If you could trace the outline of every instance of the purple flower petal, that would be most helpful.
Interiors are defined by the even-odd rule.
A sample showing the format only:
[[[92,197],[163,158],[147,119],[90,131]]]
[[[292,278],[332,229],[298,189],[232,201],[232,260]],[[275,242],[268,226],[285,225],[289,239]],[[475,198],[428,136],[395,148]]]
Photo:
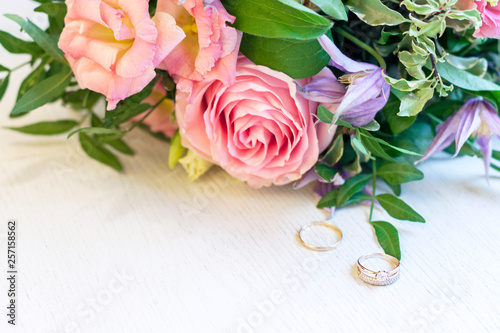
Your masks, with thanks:
[[[476,99],[471,99],[463,105],[456,115],[462,114],[462,115],[458,124],[455,138],[456,146],[456,151],[453,157],[457,156],[460,150],[467,139],[471,136],[474,131],[478,129],[481,124],[481,120],[479,116],[478,110],[480,109],[478,103],[481,103]]]
[[[299,189],[307,185],[312,182],[319,180],[320,178],[317,174],[314,167],[312,167],[312,168],[302,175],[302,177],[293,184],[293,188],[295,189]]]
[[[314,76],[313,77],[311,82],[302,88],[303,93],[306,98],[315,102],[324,103],[340,103],[346,92],[346,87],[338,81],[332,72],[328,68],[324,68],[324,69]]]
[[[489,172],[491,160],[492,152],[492,146],[491,137],[489,136],[480,136],[476,141],[480,147],[481,152],[483,156],[483,159],[485,167],[485,172],[487,181],[489,181]]]
[[[350,113],[352,109],[357,110],[364,107],[364,104],[378,98],[382,94],[383,99],[376,102],[372,105],[367,103],[366,107],[371,106],[379,109],[375,111],[376,114],[386,103],[388,96],[383,95],[391,88],[385,81],[382,75],[382,71],[379,67],[379,69],[364,77],[356,79],[356,81],[348,87],[346,94],[336,111],[335,115],[334,122],[344,114]]]
[[[415,164],[420,163],[424,161],[436,153],[441,151],[450,145],[454,141],[455,135],[459,121],[460,121],[460,117],[456,117],[458,113],[448,118],[445,122],[444,122],[437,127],[437,133],[435,137],[424,154],[420,159],[415,162]]]
[[[374,70],[378,68],[378,66],[369,63],[357,62],[344,55],[337,47],[333,42],[328,36],[324,35],[320,37],[319,36],[318,40],[320,44],[326,52],[330,55],[331,59],[329,64],[345,72],[350,73],[354,73],[364,71],[369,71]]]
[[[496,110],[491,103],[485,101],[481,102],[481,111],[480,116],[483,124],[485,124],[488,126],[482,126],[478,131],[480,135],[484,135],[493,133],[500,137],[500,118]],[[485,129],[489,132],[483,133]]]
[[[382,94],[378,97],[367,101],[361,104],[357,105],[353,107],[347,112],[340,116],[341,119],[347,122],[356,127],[362,126],[367,124],[374,119],[376,113],[382,109],[386,105],[387,101],[387,97],[390,92],[390,86],[387,84],[382,91]]]

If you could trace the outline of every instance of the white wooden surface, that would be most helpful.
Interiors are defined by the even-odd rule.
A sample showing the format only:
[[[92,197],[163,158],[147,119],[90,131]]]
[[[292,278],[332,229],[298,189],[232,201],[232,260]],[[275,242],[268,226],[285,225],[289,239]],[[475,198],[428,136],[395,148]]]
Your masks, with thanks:
[[[0,305],[0,332],[223,332],[311,332],[315,333],[359,331],[390,332],[500,332],[500,272],[498,256],[500,249],[500,176],[493,171],[489,186],[484,179],[482,161],[475,159],[435,159],[422,166],[426,180],[404,186],[403,198],[426,217],[427,224],[393,221],[400,232],[403,254],[401,280],[389,287],[374,287],[363,284],[355,274],[355,259],[364,254],[380,251],[367,220],[368,207],[360,206],[338,210],[333,221],[344,233],[344,239],[335,251],[319,254],[300,247],[295,238],[296,231],[304,224],[325,217],[314,205],[316,201],[309,188],[297,191],[284,187],[253,190],[216,170],[196,183],[189,183],[182,169],[169,170],[167,164],[168,146],[140,132],[134,133],[127,140],[137,153],[135,157],[122,157],[126,171],[119,173],[90,160],[79,149],[76,139],[32,137],[0,129]],[[6,223],[8,218],[17,218],[19,235],[18,326],[6,325]],[[28,72],[22,70],[14,78],[0,108],[0,126],[9,126],[30,123],[43,119],[76,117],[75,113],[58,106],[47,106],[24,118],[13,120],[8,118],[21,77]],[[43,24],[43,17],[30,13],[32,2],[3,2],[0,11],[30,16],[37,24]],[[0,63],[12,67],[24,61],[23,57],[11,56],[1,49]],[[0,29],[15,32],[17,26],[0,17]],[[376,218],[388,218],[379,210]]]

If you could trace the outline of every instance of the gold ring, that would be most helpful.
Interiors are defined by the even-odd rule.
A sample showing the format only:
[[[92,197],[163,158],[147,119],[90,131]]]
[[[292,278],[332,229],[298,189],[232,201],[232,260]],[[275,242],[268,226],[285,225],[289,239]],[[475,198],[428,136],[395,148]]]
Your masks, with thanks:
[[[361,280],[366,283],[379,286],[384,286],[389,285],[395,282],[399,279],[400,275],[400,263],[398,259],[392,256],[385,254],[376,253],[365,255],[359,258],[357,262],[357,268],[358,274]],[[377,258],[385,260],[392,264],[393,269],[389,271],[380,270],[382,271],[374,271],[369,269],[362,265],[362,262],[371,258]]]
[[[341,241],[343,236],[341,230],[337,227],[327,222],[313,222],[304,226],[299,230],[298,234],[298,238],[301,244],[305,247],[311,250],[318,251],[328,251],[334,249]],[[334,244],[327,246],[320,246],[312,245],[306,242],[302,237],[302,233],[316,226],[320,226],[328,228],[334,231],[338,236],[338,240]]]

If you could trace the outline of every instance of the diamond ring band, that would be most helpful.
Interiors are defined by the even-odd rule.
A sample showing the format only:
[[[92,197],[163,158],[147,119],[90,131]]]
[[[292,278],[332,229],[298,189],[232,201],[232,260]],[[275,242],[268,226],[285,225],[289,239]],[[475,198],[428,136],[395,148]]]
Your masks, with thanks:
[[[398,259],[389,255],[376,253],[372,254],[365,255],[359,258],[357,262],[357,269],[360,279],[364,282],[372,285],[383,286],[389,285],[395,282],[399,279],[400,275],[400,263]],[[376,271],[366,268],[362,263],[371,258],[376,258],[385,260],[390,263],[393,268],[388,271],[382,270]]]

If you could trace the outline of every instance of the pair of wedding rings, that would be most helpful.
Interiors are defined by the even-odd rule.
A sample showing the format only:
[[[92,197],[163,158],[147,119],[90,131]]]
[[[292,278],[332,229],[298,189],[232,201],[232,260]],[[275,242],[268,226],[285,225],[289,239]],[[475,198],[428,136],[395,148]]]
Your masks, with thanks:
[[[372,285],[381,286],[387,286],[397,281],[400,276],[400,263],[398,259],[392,256],[385,254],[375,253],[362,256],[357,260],[357,270],[359,278],[364,282]],[[332,224],[327,222],[313,222],[306,225],[301,228],[298,233],[298,240],[303,246],[311,250],[318,251],[328,251],[334,249],[339,244],[342,239],[343,235],[340,229]],[[337,239],[326,245],[320,246],[311,244],[305,241],[304,234],[311,230],[313,227],[325,227],[337,234]],[[371,270],[362,264],[369,259],[381,259],[390,263],[392,267],[390,270]]]

